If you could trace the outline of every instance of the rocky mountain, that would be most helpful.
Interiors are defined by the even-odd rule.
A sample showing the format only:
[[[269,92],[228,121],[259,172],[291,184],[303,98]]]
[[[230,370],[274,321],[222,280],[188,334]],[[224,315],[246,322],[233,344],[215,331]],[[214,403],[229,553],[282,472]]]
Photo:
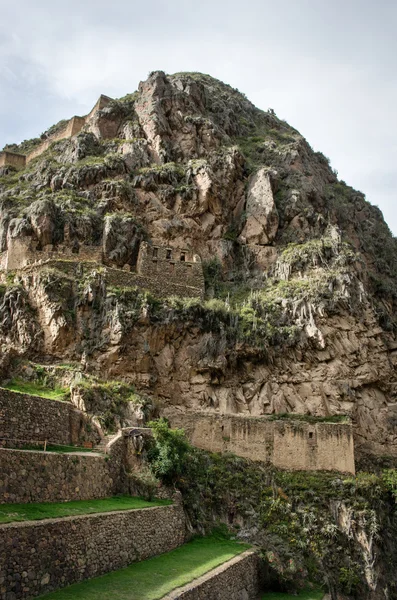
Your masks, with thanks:
[[[55,141],[21,171],[4,164],[0,179],[0,249],[9,261],[2,275],[1,330],[3,378],[8,376],[15,356],[53,363],[58,361],[83,362],[86,372],[101,378],[122,379],[165,406],[256,415],[279,413],[297,413],[317,416],[349,415],[354,422],[356,449],[360,453],[393,454],[397,453],[397,415],[395,366],[397,355],[395,310],[397,295],[397,247],[379,209],[366,202],[364,195],[338,179],[325,156],[313,150],[304,138],[271,110],[262,112],[237,90],[206,75],[195,73],[166,74],[154,71],[135,93],[113,101],[94,113],[77,135]],[[99,267],[86,270],[81,278],[67,273],[66,261],[32,267],[44,250],[77,252],[86,246],[97,248],[105,267],[135,270],[141,241],[171,249],[186,249],[201,257],[205,279],[205,299],[160,298],[106,281]],[[22,155],[41,144],[39,139],[4,149]]]
[[[105,434],[127,425],[138,426],[159,415],[210,416],[218,429],[217,445],[231,441],[225,422],[244,450],[240,458],[206,453],[185,445],[177,431],[175,447],[191,453],[175,486],[181,491],[192,530],[200,531],[219,520],[238,531],[241,538],[257,544],[284,588],[305,577],[325,583],[333,598],[396,599],[395,581],[397,479],[393,467],[397,454],[397,317],[397,245],[378,208],[336,176],[324,154],[314,151],[298,131],[269,111],[258,110],[242,93],[209,76],[196,73],[165,74],[157,70],[135,92],[115,101],[102,95],[89,115],[57,123],[37,138],[5,147],[0,156],[0,385],[13,384],[13,388],[67,390],[74,405],[94,417]],[[275,421],[283,467],[288,466],[288,440],[296,438],[311,458],[322,437],[324,468],[342,471],[335,455],[347,452],[354,467],[350,428],[352,422],[357,477],[313,470],[306,473],[275,469],[274,464],[253,463],[254,447],[273,447],[268,438],[254,438],[258,422],[271,430]],[[172,434],[158,427],[166,438],[159,457],[172,467]]]

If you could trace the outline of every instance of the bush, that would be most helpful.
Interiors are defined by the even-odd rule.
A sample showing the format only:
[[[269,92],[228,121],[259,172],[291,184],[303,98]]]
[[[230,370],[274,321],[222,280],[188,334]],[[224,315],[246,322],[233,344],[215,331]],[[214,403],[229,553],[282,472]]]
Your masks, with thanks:
[[[174,484],[183,473],[185,459],[191,447],[185,436],[184,430],[180,429],[170,429],[169,425],[166,419],[162,418],[148,424],[152,429],[155,443],[154,447],[149,451],[148,456],[151,468],[155,476],[159,478],[166,485]]]

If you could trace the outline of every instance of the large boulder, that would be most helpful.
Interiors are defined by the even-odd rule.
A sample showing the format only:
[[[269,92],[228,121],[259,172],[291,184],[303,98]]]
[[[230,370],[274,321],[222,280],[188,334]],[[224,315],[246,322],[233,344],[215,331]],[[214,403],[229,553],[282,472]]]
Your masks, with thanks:
[[[274,241],[277,232],[279,223],[279,218],[273,195],[269,174],[266,168],[261,168],[252,178],[249,184],[247,196],[246,209],[247,219],[240,238],[250,244],[268,245]]]

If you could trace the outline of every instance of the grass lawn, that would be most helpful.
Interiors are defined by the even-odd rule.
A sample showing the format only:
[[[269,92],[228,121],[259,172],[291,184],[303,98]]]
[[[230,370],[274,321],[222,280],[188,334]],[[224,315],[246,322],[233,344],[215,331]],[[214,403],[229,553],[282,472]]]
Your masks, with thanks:
[[[168,553],[132,565],[124,569],[107,574],[81,583],[76,584],[41,597],[47,600],[110,600],[154,600],[159,599],[176,588],[188,583],[246,550],[250,546],[213,537],[195,539],[181,547]]]
[[[317,588],[311,589],[307,588],[301,591],[298,596],[285,593],[275,592],[269,592],[263,595],[262,600],[322,600],[325,594],[325,592],[316,587]]]
[[[35,383],[22,380],[17,378],[12,380],[3,387],[12,391],[18,392],[26,394],[33,395],[49,399],[63,401],[67,390],[63,388],[52,388],[48,387]]]
[[[168,500],[156,499],[152,501],[147,501],[141,498],[126,496],[117,496],[111,498],[92,500],[51,503],[6,504],[0,504],[0,524],[21,521],[41,520],[45,519],[113,511],[145,508],[173,504]]]

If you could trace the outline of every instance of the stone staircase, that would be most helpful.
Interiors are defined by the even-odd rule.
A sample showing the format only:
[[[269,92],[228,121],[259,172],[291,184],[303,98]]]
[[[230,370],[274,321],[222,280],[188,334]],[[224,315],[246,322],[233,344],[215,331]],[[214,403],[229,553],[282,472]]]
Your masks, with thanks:
[[[101,452],[107,455],[112,445],[121,437],[122,433],[123,432],[119,431],[115,434],[112,434],[104,435],[100,442],[95,448],[96,451]]]

